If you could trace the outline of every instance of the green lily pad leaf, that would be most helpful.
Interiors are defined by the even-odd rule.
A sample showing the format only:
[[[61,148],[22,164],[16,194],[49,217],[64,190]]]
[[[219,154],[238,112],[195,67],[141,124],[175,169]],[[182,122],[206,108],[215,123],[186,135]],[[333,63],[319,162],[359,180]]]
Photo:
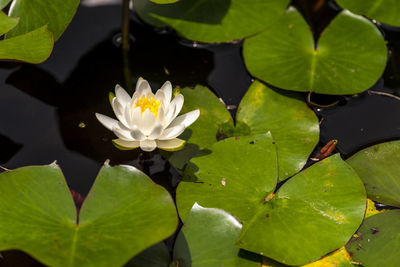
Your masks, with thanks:
[[[400,207],[400,167],[398,163],[400,162],[400,141],[393,141],[372,146],[360,151],[348,159],[347,162],[358,174],[363,181],[369,198],[371,199],[391,206]]]
[[[12,4],[9,11],[9,16],[14,17],[19,17],[20,21],[18,25],[6,35],[6,39],[27,33],[44,25],[47,24],[49,29],[53,34],[56,41],[63,33],[75,14],[76,11],[79,4],[79,0],[31,0],[27,1],[23,0],[13,0]]]
[[[149,0],[152,2],[159,4],[169,4],[178,2],[180,0]]]
[[[184,97],[185,101],[182,108],[181,115],[196,109],[200,109],[200,115],[196,122],[190,126],[180,138],[188,141],[182,150],[171,153],[161,152],[167,157],[169,162],[177,169],[181,171],[192,157],[199,153],[199,151],[217,142],[217,134],[221,125],[225,124],[229,124],[233,126],[233,120],[230,114],[223,104],[218,99],[207,87],[197,85],[195,89],[187,88],[181,89],[180,92]]]
[[[259,82],[255,81],[251,86],[240,103],[236,119],[241,122],[249,126],[252,134],[264,133],[270,130],[277,146],[279,173],[279,181],[283,180],[300,171],[307,161],[307,159],[319,141],[319,124],[318,119],[314,112],[309,108],[300,95],[296,93],[274,90]]]
[[[153,3],[148,0],[136,0],[134,3],[134,9],[144,21],[155,26],[163,26],[168,25],[176,30],[183,37],[191,40],[205,42],[226,42],[241,39],[257,33],[265,29],[282,15],[290,1],[288,0],[221,0],[217,1],[213,0],[185,0],[172,5],[160,5]],[[210,16],[210,10],[212,10],[212,16]]]
[[[271,134],[267,133],[253,136],[245,136],[228,138],[216,143],[209,148],[209,154],[203,156],[192,158],[190,168],[185,169],[185,175],[177,190],[177,204],[180,217],[184,222],[187,215],[195,202],[204,207],[220,208],[229,212],[243,221],[251,219],[254,215],[254,203],[263,199],[274,190],[277,180],[277,164],[276,151]]]
[[[2,9],[8,5],[12,0],[0,0],[0,9]]]
[[[376,20],[383,23],[395,26],[400,26],[400,18],[398,15],[400,12],[400,5],[399,1],[395,0],[382,0],[378,1],[374,0],[336,0],[337,3],[342,7],[349,10],[354,13],[367,16],[368,17]]]
[[[217,143],[210,148],[211,154],[192,159],[193,167],[193,172],[185,177],[178,187],[177,192],[177,204],[180,216],[184,221],[194,201],[205,207],[221,208],[232,214],[243,223],[243,229],[237,244],[240,248],[266,256],[284,264],[293,265],[302,265],[318,259],[324,255],[343,246],[357,229],[363,220],[366,203],[366,194],[363,184],[355,172],[337,155],[326,158],[293,177],[289,180],[273,195],[276,167],[273,158],[273,150],[272,139],[266,135],[252,136],[257,148],[248,148],[244,146],[252,137],[229,138]],[[262,148],[264,152],[259,152],[254,150]],[[238,156],[240,150],[242,154]]]
[[[185,104],[181,113],[185,113],[194,109],[200,109],[200,118],[184,133],[183,138],[187,140],[186,147],[182,150],[169,155],[164,154],[175,168],[182,171],[189,160],[199,153],[207,153],[207,148],[219,140],[228,137],[264,133],[271,131],[278,148],[279,174],[279,180],[283,180],[300,171],[306,162],[308,157],[318,142],[319,138],[319,124],[317,116],[305,103],[298,94],[271,89],[256,80],[248,90],[239,106],[236,118],[236,126],[234,126],[232,117],[220,100],[206,87],[198,86],[194,89],[186,88],[181,91],[185,98]]]
[[[7,15],[0,11],[0,35],[2,35],[8,32],[9,31],[18,24],[19,19],[17,18],[12,18],[7,16]]]
[[[387,211],[372,216],[365,219],[359,230],[357,232],[357,237],[353,237],[346,247],[351,254],[354,261],[359,262],[365,267],[376,266],[395,267],[399,265],[400,259],[400,210],[393,210]]]
[[[261,265],[261,258],[256,255],[245,252],[236,247],[235,243],[240,233],[242,226],[233,216],[223,210],[212,208],[204,208],[195,203],[192,208],[182,229],[177,238],[174,251],[174,259],[179,262],[178,266],[186,266],[207,267],[211,266],[250,267],[252,266],[257,267]]]
[[[27,33],[11,38],[0,41],[0,59],[7,60],[13,60],[26,62],[31,63],[40,63],[47,59],[50,55],[53,48],[53,44],[54,42],[52,34],[48,30],[46,25]]]
[[[163,241],[158,243],[145,250],[133,258],[128,264],[124,265],[124,267],[168,267],[171,260],[170,257],[170,253],[168,248]]]
[[[177,224],[177,218],[174,204],[172,199],[166,190],[152,182],[146,175],[131,166],[103,167],[81,209],[78,217],[74,203],[61,171],[55,164],[44,166],[29,166],[0,174],[0,241],[0,250],[18,249],[28,253],[46,265],[53,266],[118,266],[123,264],[146,248],[166,238],[175,231]]]
[[[290,8],[285,16],[270,28],[259,35],[246,39],[243,50],[246,65],[250,73],[256,77],[268,83],[283,89],[298,91],[310,91],[325,94],[355,94],[368,89],[381,77],[386,65],[387,49],[383,38],[380,32],[369,20],[346,11],[342,11],[323,32],[316,45],[307,23],[296,9]]]

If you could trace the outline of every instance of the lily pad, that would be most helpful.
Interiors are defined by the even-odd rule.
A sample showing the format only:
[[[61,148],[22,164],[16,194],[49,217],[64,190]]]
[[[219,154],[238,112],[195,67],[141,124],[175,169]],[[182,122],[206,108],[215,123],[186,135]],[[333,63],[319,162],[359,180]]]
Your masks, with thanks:
[[[373,0],[336,0],[337,3],[342,7],[349,10],[354,13],[367,16],[368,17],[376,20],[383,23],[395,26],[400,26],[400,18],[398,15],[400,12],[400,2],[396,0],[379,0],[381,1]]]
[[[174,257],[175,261],[179,262],[178,266],[208,267],[209,266],[228,266],[233,267],[238,266],[249,267],[253,266],[255,267],[260,266],[261,258],[257,255],[246,252],[241,250],[234,245],[239,236],[242,226],[233,216],[223,210],[211,208],[204,208],[195,203],[189,214],[184,226],[183,227],[177,238],[174,251]]]
[[[400,207],[400,141],[389,142],[383,143],[369,147],[358,152],[347,160],[348,164],[355,170],[363,181],[369,198],[371,199],[391,206]]]
[[[236,120],[248,126],[252,134],[264,133],[270,131],[276,143],[277,147],[279,171],[279,181],[283,180],[300,171],[307,161],[307,159],[319,141],[319,124],[318,119],[314,112],[310,109],[299,94],[271,89],[260,82],[255,81],[246,93],[239,106]]]
[[[5,172],[0,175],[0,250],[18,249],[28,253],[46,265],[53,266],[118,266],[123,264],[146,248],[166,238],[175,231],[177,224],[177,218],[174,203],[167,191],[154,183],[145,175],[133,167],[127,166],[110,167],[106,165],[101,170],[78,215],[71,195],[60,169],[54,164],[44,166],[31,166]]]
[[[62,34],[71,21],[76,12],[77,8],[79,4],[79,0],[31,0],[27,1],[23,0],[13,0],[9,12],[9,16],[14,17],[19,17],[20,21],[18,25],[5,36],[9,38],[28,33],[44,25],[48,24],[48,28],[53,34],[56,41]]]
[[[0,40],[0,59],[6,60],[10,60],[21,61],[31,63],[40,63],[47,59],[50,55],[53,48],[53,39],[52,35],[48,30],[46,25],[28,33],[4,40]]]
[[[163,26],[167,25],[173,28],[183,37],[191,40],[205,42],[226,42],[241,39],[257,33],[265,29],[282,15],[290,1],[288,0],[248,0],[244,1],[240,0],[184,0],[172,5],[160,5],[153,3],[148,0],[136,0],[134,3],[134,9],[144,21],[155,26]],[[212,15],[209,14],[212,10]]]
[[[172,153],[162,153],[167,157],[169,162],[178,170],[182,171],[187,163],[191,158],[199,153],[199,151],[217,142],[217,134],[222,124],[228,124],[233,125],[233,120],[230,114],[223,104],[218,99],[207,87],[198,85],[193,89],[189,88],[185,88],[179,91],[184,97],[184,104],[181,111],[181,115],[196,109],[200,109],[200,115],[196,122],[190,126],[180,138],[187,140],[186,146],[182,150]]]
[[[0,0],[0,9],[2,9],[8,5],[12,0]]]
[[[224,106],[214,94],[207,87],[197,86],[194,90],[186,88],[181,91],[185,98],[185,102],[182,113],[195,109],[200,109],[200,118],[184,133],[183,138],[187,140],[186,148],[169,155],[169,162],[180,171],[192,157],[199,153],[207,153],[207,148],[219,140],[228,137],[271,132],[277,145],[279,166],[279,180],[284,180],[301,170],[319,140],[319,125],[317,116],[306,104],[298,93],[274,90],[255,80],[248,90],[239,106],[236,118],[236,126],[234,126],[232,117]]]
[[[254,136],[240,137],[239,140],[229,138],[214,144],[210,149],[210,154],[192,159],[191,171],[188,170],[177,190],[177,205],[181,219],[185,220],[193,203],[198,202],[201,206],[223,209],[235,216],[244,226],[237,244],[240,248],[269,257],[279,262],[291,265],[299,265],[311,262],[344,245],[360,225],[364,215],[366,202],[365,189],[357,174],[336,154],[317,163],[290,179],[274,194],[277,167],[274,158],[274,146],[268,134]]]
[[[366,267],[373,266],[395,267],[399,265],[400,259],[400,210],[393,210],[387,211],[372,216],[365,219],[359,230],[357,232],[357,237],[355,237],[350,241],[346,247],[351,254],[354,261],[362,263],[362,265]]]
[[[337,250],[333,252],[332,252],[318,260],[301,266],[305,267],[354,267],[355,265],[351,264],[352,260],[349,254],[345,248],[344,246]],[[263,258],[263,262],[262,267],[289,267],[289,265],[282,264],[271,259],[264,257]]]
[[[290,8],[285,16],[270,28],[260,34],[245,40],[243,51],[246,66],[252,75],[268,83],[283,89],[298,91],[310,91],[325,94],[355,94],[368,89],[380,78],[386,66],[387,48],[380,32],[369,20],[346,11],[341,11],[320,36],[318,42],[314,40],[311,32],[306,22],[298,11],[294,8]]]
[[[0,35],[2,35],[8,32],[9,31],[18,24],[19,19],[17,18],[8,17],[7,15],[0,11]]]

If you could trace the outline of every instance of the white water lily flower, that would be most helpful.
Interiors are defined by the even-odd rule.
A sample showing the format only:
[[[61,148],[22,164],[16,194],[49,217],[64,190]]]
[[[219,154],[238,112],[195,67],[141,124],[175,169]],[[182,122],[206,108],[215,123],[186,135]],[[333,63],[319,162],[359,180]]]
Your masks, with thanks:
[[[114,132],[118,139],[113,140],[114,144],[125,149],[133,149],[139,147],[144,151],[152,151],[157,147],[164,150],[170,151],[174,151],[182,148],[185,142],[184,140],[177,138],[181,133],[199,117],[200,111],[197,109],[177,117],[183,105],[184,99],[183,95],[177,94],[171,102],[172,92],[172,86],[169,81],[165,82],[163,86],[153,95],[150,85],[146,80],[139,78],[136,87],[135,92],[131,98],[125,90],[120,86],[116,84],[115,91],[115,96],[112,100],[112,108],[118,120],[113,119],[107,116],[97,113],[96,114],[97,119],[108,129]]]

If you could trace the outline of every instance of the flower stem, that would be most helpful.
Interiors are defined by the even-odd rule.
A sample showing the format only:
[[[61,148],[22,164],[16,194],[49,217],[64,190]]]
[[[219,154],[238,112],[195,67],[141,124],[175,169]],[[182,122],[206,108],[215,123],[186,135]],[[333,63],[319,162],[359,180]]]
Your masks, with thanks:
[[[128,93],[132,94],[133,92],[133,88],[131,72],[129,56],[130,44],[130,37],[129,22],[130,24],[129,15],[129,4],[130,0],[123,0],[122,9],[122,41],[123,63],[123,70],[125,82],[125,88],[127,89]]]
[[[131,0],[123,0],[122,7],[122,49],[125,51],[129,51],[130,46],[129,37],[129,1]]]

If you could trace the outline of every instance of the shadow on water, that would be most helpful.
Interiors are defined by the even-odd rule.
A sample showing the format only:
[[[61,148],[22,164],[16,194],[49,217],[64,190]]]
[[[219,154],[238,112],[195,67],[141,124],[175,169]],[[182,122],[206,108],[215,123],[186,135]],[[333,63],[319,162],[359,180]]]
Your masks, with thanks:
[[[22,147],[23,145],[16,143],[12,140],[6,136],[0,134],[0,145],[2,153],[0,153],[0,164],[3,164],[10,160]]]

